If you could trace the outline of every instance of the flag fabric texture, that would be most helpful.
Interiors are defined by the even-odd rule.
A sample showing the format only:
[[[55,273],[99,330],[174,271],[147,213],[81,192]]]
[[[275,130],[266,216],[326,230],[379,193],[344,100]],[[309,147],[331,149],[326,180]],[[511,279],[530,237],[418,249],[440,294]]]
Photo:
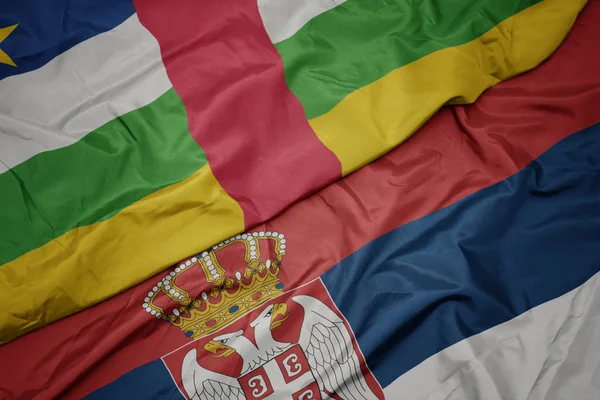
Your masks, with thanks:
[[[444,104],[469,104],[491,86],[537,66],[558,47],[573,24],[586,1],[544,0],[454,0],[450,1],[358,0],[246,0],[200,1],[113,0],[57,1],[25,0],[1,7],[0,14],[0,273],[0,344],[106,299],[153,276],[178,260],[266,221],[291,204],[376,159],[407,139]]]
[[[155,236],[203,244],[220,229],[231,236],[188,254],[170,268],[115,296],[0,346],[0,395],[8,399],[360,399],[600,399],[600,274],[600,56],[596,50],[600,29],[600,2],[591,0],[574,20],[583,4],[568,1],[518,2],[455,2],[450,10],[434,2],[310,2],[261,0],[236,18],[230,16],[217,31],[214,17],[228,2],[179,2],[202,11],[188,28],[164,2],[135,2],[136,17],[156,37],[163,57],[134,81],[153,71],[173,83],[155,109],[150,101],[143,117],[120,116],[104,138],[94,130],[56,152],[95,138],[85,149],[111,148],[114,129],[123,129],[124,149],[142,149],[137,129],[183,131],[169,152],[165,138],[151,155],[191,154],[176,161],[221,191],[212,204],[168,231],[140,231],[134,240],[142,247],[89,249],[101,253],[103,261],[72,264],[96,278],[94,285],[81,284],[80,291],[108,292],[93,266],[103,267],[116,281],[136,267],[116,273],[107,249],[130,252],[129,264],[154,257],[146,271],[156,272],[164,249]],[[178,182],[157,190],[175,194],[150,194],[133,204],[152,202],[140,211],[121,211],[96,225],[101,226],[127,214],[122,230],[143,228],[145,215],[160,226],[183,217],[168,212],[179,197],[196,207],[185,195],[197,184]],[[210,214],[224,200],[238,208],[239,227],[253,227],[238,233],[197,222],[211,214],[215,225],[230,213]],[[359,168],[262,223],[287,202],[334,178]],[[287,143],[273,127],[294,118],[300,112]],[[536,65],[557,46],[574,22],[564,42],[539,68],[503,82],[497,82]],[[146,179],[183,170],[165,167],[161,158]],[[280,74],[263,57],[251,58],[260,50],[279,58]],[[114,159],[115,174],[121,179],[132,162]],[[249,32],[260,28],[276,50],[265,47]],[[270,165],[287,146],[284,172]],[[16,179],[15,168],[54,153],[42,152],[7,171]],[[481,33],[473,21],[483,18],[496,24]],[[83,251],[73,243],[87,240],[76,235],[63,251]],[[256,128],[252,135],[241,131],[235,150],[231,131]],[[476,38],[450,34],[449,27],[462,28]],[[56,288],[66,297],[72,288],[58,280]],[[323,151],[322,158],[302,153],[306,147]],[[306,164],[316,175],[306,176],[295,162]],[[498,64],[518,52],[501,73]],[[8,47],[4,50],[18,66],[20,59]],[[311,131],[314,148],[301,143]],[[214,66],[225,59],[231,64],[221,71]],[[303,192],[280,194],[303,184]],[[259,86],[265,93],[246,99]],[[114,236],[111,224],[100,233]],[[287,171],[297,179],[281,182]],[[159,11],[163,22],[147,15]],[[135,281],[118,281],[121,289]],[[223,127],[223,136],[208,133]],[[495,84],[470,105],[483,89]],[[36,176],[49,168],[35,168]],[[183,74],[193,65],[195,74]]]

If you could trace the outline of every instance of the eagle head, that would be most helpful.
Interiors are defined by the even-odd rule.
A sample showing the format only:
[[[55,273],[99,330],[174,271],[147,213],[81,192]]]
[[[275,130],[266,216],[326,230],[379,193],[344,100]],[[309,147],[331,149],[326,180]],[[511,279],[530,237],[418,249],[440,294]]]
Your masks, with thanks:
[[[270,330],[280,326],[289,316],[289,314],[287,311],[287,305],[284,303],[278,303],[267,306],[250,324],[251,328],[268,324]]]
[[[213,357],[227,357],[237,351],[236,349],[240,343],[238,343],[243,336],[244,330],[237,330],[239,331],[232,332],[215,337],[211,340],[205,344],[204,349],[209,352],[213,354]]]

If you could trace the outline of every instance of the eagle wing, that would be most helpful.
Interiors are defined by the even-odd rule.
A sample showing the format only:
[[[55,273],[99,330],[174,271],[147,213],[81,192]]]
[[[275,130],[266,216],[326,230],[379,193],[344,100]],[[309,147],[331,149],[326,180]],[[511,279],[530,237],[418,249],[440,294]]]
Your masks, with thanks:
[[[197,361],[197,349],[192,349],[186,355],[183,361],[182,368],[182,377],[183,385],[188,395],[191,400],[245,400],[246,398],[238,381],[231,377],[205,369]]]
[[[300,335],[299,344],[306,354],[309,364],[315,375],[318,384],[322,392],[336,394],[344,400],[376,400],[377,398],[365,381],[360,365],[360,361],[354,349],[351,337],[342,319],[322,302],[311,296],[299,295],[292,298],[304,308],[305,316]]]

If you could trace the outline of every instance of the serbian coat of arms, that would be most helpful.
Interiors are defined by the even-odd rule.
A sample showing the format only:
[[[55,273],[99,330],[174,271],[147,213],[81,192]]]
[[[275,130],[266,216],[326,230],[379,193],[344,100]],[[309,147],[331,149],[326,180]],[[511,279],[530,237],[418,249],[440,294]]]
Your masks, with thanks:
[[[285,235],[275,232],[255,232],[234,237],[182,263],[162,279],[145,298],[143,307],[148,313],[181,329],[192,341],[162,358],[184,396],[192,400],[234,399],[261,400],[285,399],[302,400],[334,399],[339,400],[371,400],[383,398],[382,390],[368,368],[348,323],[337,309],[320,279],[300,287],[285,291],[279,273],[286,246]]]

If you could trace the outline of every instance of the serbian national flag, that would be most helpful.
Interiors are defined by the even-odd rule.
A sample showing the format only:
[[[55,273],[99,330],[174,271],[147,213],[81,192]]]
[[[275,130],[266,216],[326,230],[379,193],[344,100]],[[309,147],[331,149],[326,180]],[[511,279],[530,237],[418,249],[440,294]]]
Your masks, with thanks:
[[[146,271],[148,279],[94,306],[29,333],[0,347],[0,396],[7,399],[149,399],[352,400],[361,399],[551,400],[600,398],[600,128],[600,53],[600,2],[590,2],[575,19],[583,2],[401,1],[277,1],[136,1],[133,21],[154,35],[171,88],[166,94],[187,122],[188,138],[203,147],[212,174],[246,219],[243,229],[206,244],[223,225],[201,222],[215,209],[189,200],[185,182],[169,195],[149,194],[156,203],[144,213],[124,211],[91,226],[108,239],[110,222],[125,215],[133,233],[96,242],[98,259],[81,255],[49,267],[46,275],[78,265],[77,280],[54,280],[53,295],[44,305],[56,318],[82,306],[95,295],[128,286],[121,278],[133,270]],[[19,298],[7,288],[1,296],[13,327],[35,327],[52,319],[30,322],[39,297],[26,298],[36,287],[15,272],[5,273],[4,286],[23,287]],[[266,220],[291,201],[334,179],[330,166],[343,176],[393,147],[448,100],[453,105],[442,108],[402,145]],[[165,248],[181,240],[201,247],[154,275],[168,255]],[[470,106],[482,89],[529,68],[562,39],[572,22],[574,26],[557,50],[538,68],[491,87]],[[203,216],[176,215],[158,205],[164,198],[183,202]],[[158,131],[163,105],[136,120]],[[82,249],[87,236],[76,236],[61,250]],[[155,218],[157,226],[134,235],[145,216]],[[165,176],[174,170],[145,163],[143,157],[131,165],[160,169]],[[115,121],[129,135],[136,133],[124,115]],[[71,297],[74,283],[91,297]],[[113,263],[120,251],[128,251],[127,263]],[[16,64],[30,62],[3,48]],[[20,273],[34,273],[37,264],[23,265]],[[173,218],[180,224],[165,230],[162,223]],[[74,306],[54,310],[69,297]],[[32,177],[51,170],[31,167]],[[120,178],[129,173],[113,162]],[[303,153],[323,146],[321,155]],[[142,146],[130,136],[126,146]],[[41,160],[49,151],[25,161]],[[177,131],[175,120],[164,127]],[[75,197],[62,197],[66,206]]]

